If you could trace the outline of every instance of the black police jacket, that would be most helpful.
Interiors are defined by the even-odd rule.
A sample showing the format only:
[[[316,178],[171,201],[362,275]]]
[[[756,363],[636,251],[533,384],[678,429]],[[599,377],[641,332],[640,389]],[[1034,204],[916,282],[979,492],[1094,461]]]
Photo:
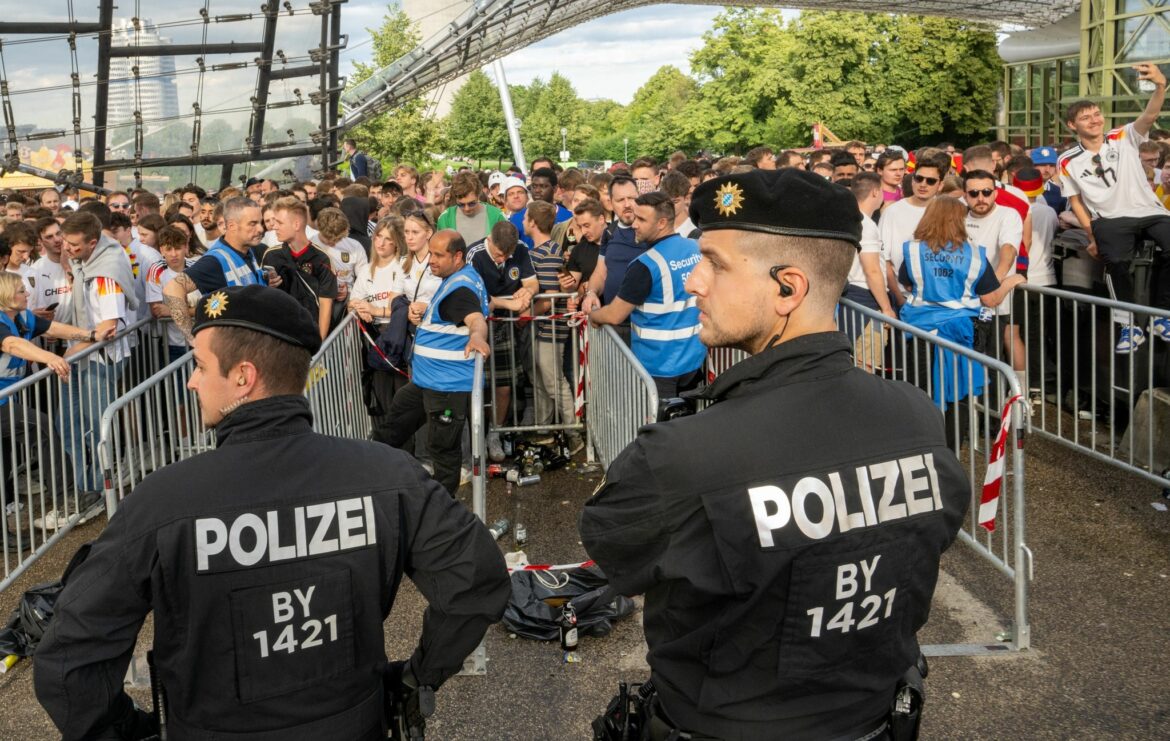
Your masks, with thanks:
[[[312,431],[308,402],[301,396],[284,396],[248,403],[230,414],[217,428],[218,449],[155,471],[127,497],[63,592],[34,664],[36,694],[67,740],[100,734],[126,705],[122,684],[144,617],[153,610],[155,659],[168,702],[168,734],[173,739],[350,739],[382,736],[382,677],[386,663],[383,622],[391,610],[400,572],[409,575],[429,602],[420,643],[409,661],[420,683],[437,686],[456,672],[492,623],[500,619],[511,590],[502,555],[485,527],[407,455],[383,445],[324,436]]]
[[[654,681],[667,714],[681,729],[726,739],[829,739],[869,730],[887,713],[896,683],[919,654],[915,633],[927,619],[942,552],[953,542],[972,495],[955,455],[946,447],[941,413],[918,388],[878,378],[854,367],[846,336],[834,331],[796,338],[736,364],[702,394],[716,403],[696,415],[646,427],[609,468],[604,484],[585,506],[579,523],[584,545],[622,595],[645,593],[644,625]]]

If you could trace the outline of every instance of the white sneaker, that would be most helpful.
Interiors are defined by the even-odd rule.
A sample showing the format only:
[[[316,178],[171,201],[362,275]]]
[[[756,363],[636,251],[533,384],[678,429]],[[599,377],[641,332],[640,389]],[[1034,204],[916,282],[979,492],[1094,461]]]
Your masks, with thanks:
[[[427,472],[432,478],[434,474],[434,467],[432,462],[428,461],[421,461],[420,464]]]
[[[11,502],[5,505],[5,516],[12,516],[24,510],[24,504],[20,502]]]
[[[506,458],[500,440],[499,433],[491,432],[487,436],[487,447],[490,460],[494,462],[501,462]]]
[[[60,510],[52,510],[43,516],[34,519],[34,526],[38,528],[42,528],[53,531],[58,529],[68,523],[79,520],[79,515],[75,513],[66,517]]]
[[[472,482],[472,470],[467,467],[461,467],[460,474],[460,486],[466,485]]]

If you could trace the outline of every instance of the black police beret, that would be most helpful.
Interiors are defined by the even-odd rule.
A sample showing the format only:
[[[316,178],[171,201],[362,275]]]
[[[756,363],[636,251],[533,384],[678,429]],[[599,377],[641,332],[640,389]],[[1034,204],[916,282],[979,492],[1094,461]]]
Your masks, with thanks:
[[[317,321],[293,298],[281,290],[259,285],[250,285],[216,290],[201,298],[196,308],[193,330],[193,334],[210,327],[224,326],[244,328],[267,334],[307,350],[314,355],[322,345]]]
[[[719,177],[701,184],[695,190],[690,205],[690,219],[704,232],[725,229],[761,232],[789,236],[844,240],[860,250],[862,217],[855,198],[849,189],[831,183],[819,175],[792,168],[777,170],[756,169],[749,172]]]

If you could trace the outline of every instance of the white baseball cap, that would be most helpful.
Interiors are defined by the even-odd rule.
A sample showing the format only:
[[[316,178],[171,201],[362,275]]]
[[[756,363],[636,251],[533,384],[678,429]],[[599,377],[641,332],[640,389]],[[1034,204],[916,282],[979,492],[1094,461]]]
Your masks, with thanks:
[[[521,180],[515,177],[504,177],[504,178],[501,184],[501,192],[506,193],[511,189],[515,187],[524,188],[527,193],[527,185]]]
[[[495,186],[502,185],[507,178],[505,174],[499,171],[493,171],[488,178],[488,185],[489,189]]]

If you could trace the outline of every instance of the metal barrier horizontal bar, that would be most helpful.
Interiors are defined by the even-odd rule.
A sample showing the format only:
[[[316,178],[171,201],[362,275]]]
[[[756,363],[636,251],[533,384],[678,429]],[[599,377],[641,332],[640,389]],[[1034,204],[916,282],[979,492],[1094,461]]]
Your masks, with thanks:
[[[1025,374],[1035,408],[1029,422],[1029,431],[1164,487],[1170,486],[1170,417],[1170,344],[1156,337],[1156,320],[1170,320],[1170,309],[1159,309],[1066,290],[1025,284],[1018,289],[1020,300],[1014,303],[1010,315],[997,317],[997,352]],[[1005,332],[1013,325],[1018,326],[1024,348],[1005,346]],[[1131,337],[1129,351],[1118,350],[1124,328],[1130,328]],[[1134,328],[1144,331],[1144,340],[1135,347],[1132,338]]]

